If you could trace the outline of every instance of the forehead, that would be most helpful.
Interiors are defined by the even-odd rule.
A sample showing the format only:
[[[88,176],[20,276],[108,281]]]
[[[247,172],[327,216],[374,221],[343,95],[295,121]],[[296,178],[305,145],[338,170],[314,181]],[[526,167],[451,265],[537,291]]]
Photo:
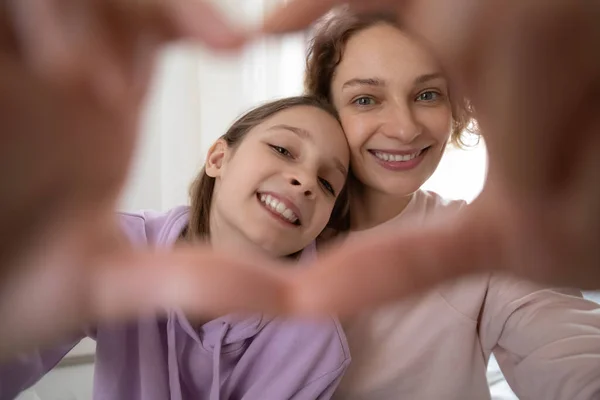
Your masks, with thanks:
[[[390,81],[408,80],[412,82],[417,77],[421,75],[439,71],[440,65],[428,48],[421,43],[407,35],[398,29],[388,24],[378,24],[357,33],[349,39],[344,50],[343,57],[336,70],[334,84],[343,84],[346,80],[358,77],[371,77],[375,76]]]

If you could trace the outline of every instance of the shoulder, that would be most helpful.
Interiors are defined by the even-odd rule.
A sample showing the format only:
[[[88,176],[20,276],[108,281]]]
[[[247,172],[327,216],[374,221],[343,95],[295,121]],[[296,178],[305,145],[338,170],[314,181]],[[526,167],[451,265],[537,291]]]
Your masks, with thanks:
[[[435,289],[437,292],[447,304],[451,308],[455,311],[471,320],[477,320],[485,299],[488,289],[490,277],[487,273],[479,276],[470,277],[444,284]],[[466,209],[468,203],[464,200],[458,200],[445,198],[435,192],[424,190],[420,190],[414,194],[413,202],[415,210],[419,211],[423,218],[423,222],[428,221],[428,222],[439,223],[440,219],[451,219],[457,216]]]
[[[152,245],[167,244],[172,244],[177,238],[188,223],[189,213],[189,207],[185,206],[181,206],[172,209],[166,212],[161,212],[150,210],[143,210],[135,212],[119,212],[118,214],[122,228],[127,237],[135,244],[148,244]]]
[[[420,190],[414,193],[413,203],[416,208],[424,210],[427,214],[434,214],[442,212],[445,213],[457,213],[465,208],[468,203],[464,200],[457,200],[445,198],[434,192],[425,190]]]
[[[304,357],[318,359],[322,361],[321,365],[326,369],[334,369],[348,364],[350,360],[350,353],[345,333],[338,319],[333,317],[326,317],[318,319],[275,318],[266,325],[262,332],[263,336],[278,347],[290,350],[295,349]]]

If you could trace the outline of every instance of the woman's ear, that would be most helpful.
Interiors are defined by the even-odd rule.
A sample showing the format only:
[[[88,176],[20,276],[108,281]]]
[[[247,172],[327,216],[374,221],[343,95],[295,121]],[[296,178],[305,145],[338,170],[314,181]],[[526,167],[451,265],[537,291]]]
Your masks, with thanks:
[[[210,148],[208,152],[205,167],[205,171],[208,176],[215,178],[221,176],[223,166],[225,165],[226,161],[229,151],[229,147],[227,143],[224,139],[218,139]]]

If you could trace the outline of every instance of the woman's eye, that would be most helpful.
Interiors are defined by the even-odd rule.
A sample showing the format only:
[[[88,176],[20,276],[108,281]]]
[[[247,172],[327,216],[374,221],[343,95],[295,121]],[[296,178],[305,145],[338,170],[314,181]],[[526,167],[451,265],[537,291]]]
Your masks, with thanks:
[[[435,91],[427,91],[418,95],[416,100],[418,101],[431,102],[437,100],[441,97],[441,94]]]
[[[319,178],[321,184],[324,188],[327,191],[334,196],[335,196],[335,191],[332,185],[326,180],[322,178]]]
[[[269,145],[273,150],[286,157],[292,157],[292,155],[290,151],[283,147],[274,145]]]
[[[376,104],[374,99],[370,97],[363,96],[354,100],[353,103],[359,106],[368,106]]]

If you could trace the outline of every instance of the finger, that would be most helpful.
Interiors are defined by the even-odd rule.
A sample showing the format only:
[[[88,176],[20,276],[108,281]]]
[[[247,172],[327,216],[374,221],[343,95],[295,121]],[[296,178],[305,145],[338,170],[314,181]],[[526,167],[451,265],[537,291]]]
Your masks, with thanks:
[[[205,0],[173,0],[169,1],[159,0],[144,0],[133,2],[129,0],[109,0],[111,18],[117,20],[121,26],[127,26],[147,32],[152,31],[167,40],[191,39],[215,49],[233,49],[241,47],[247,39],[247,33],[229,23],[213,4]]]
[[[277,34],[291,32],[301,30],[307,28],[312,23],[325,14],[335,6],[341,4],[346,3],[342,0],[292,0],[280,6],[270,15],[266,18],[262,28],[262,32],[270,34]]]
[[[282,274],[266,260],[246,257],[243,261],[213,252],[207,247],[186,247],[172,251],[156,251],[144,253],[129,254],[113,261],[105,261],[106,266],[99,269],[92,283],[93,296],[91,302],[95,319],[102,321],[111,320],[119,320],[172,308],[182,309],[187,313],[204,318],[217,316],[239,311],[246,312],[261,311],[280,312],[285,309],[289,292],[287,276]]]
[[[194,1],[180,0],[172,2],[173,6],[172,11],[172,18],[177,33],[186,38],[194,39],[208,46],[213,49],[238,49],[248,40],[247,33],[240,28],[234,28],[210,2],[206,1]]]
[[[329,0],[321,1],[307,0],[293,0],[284,4],[274,11],[266,20],[263,26],[263,33],[275,34],[291,32],[301,30],[307,28],[318,19],[337,6],[348,6],[353,12],[364,13],[383,11],[390,12],[405,12],[405,6],[411,2],[407,0]]]
[[[478,88],[470,92],[479,94],[476,106],[490,152],[490,170],[503,171],[506,175],[505,180],[522,192],[558,193],[563,191],[586,140],[579,140],[582,129],[572,129],[585,117],[588,101],[583,98],[591,84],[589,79],[594,73],[589,64],[589,26],[596,26],[575,2],[549,1],[542,10],[536,2],[520,2],[515,4],[502,25],[496,26],[488,44],[491,50],[479,55],[484,61],[479,72],[470,75],[474,78],[471,86]],[[570,132],[569,153],[565,154],[564,132]],[[567,64],[560,59],[569,59]],[[488,79],[482,79],[483,73]]]
[[[14,19],[12,7],[15,5],[8,1],[3,1],[0,5],[0,52],[3,54],[14,55],[17,51],[16,36],[14,30]]]
[[[138,40],[151,38],[151,53],[168,41],[185,39],[197,41],[215,49],[238,49],[248,40],[248,33],[234,28],[209,2],[181,0],[168,1],[156,0],[131,1],[125,0],[88,0],[82,1],[60,0],[15,0],[7,2],[8,15],[15,28],[19,46],[31,67],[44,77],[50,77],[52,81],[62,83],[77,79],[89,72],[87,60],[103,58],[105,49],[97,48],[98,43],[105,42],[111,50],[127,44],[137,44]],[[101,80],[106,81],[117,80],[112,72],[107,72]],[[135,51],[137,46],[129,48]]]
[[[106,104],[119,104],[119,99],[129,101],[139,104],[146,94],[149,82],[153,72],[158,52],[167,43],[182,40],[186,40],[203,44],[215,50],[230,50],[239,49],[250,37],[248,33],[234,27],[208,2],[201,0],[194,1],[184,0],[163,1],[159,0],[147,0],[136,2],[132,5],[129,0],[112,0],[103,16],[99,30],[91,35],[88,40],[97,51],[93,56],[94,84],[97,93],[104,99]],[[130,92],[134,96],[126,96],[126,91]]]
[[[564,275],[569,279],[569,283],[582,289],[595,290],[600,289],[600,248],[598,244],[600,236],[600,188],[598,184],[600,172],[600,158],[598,154],[600,150],[600,115],[595,111],[599,106],[598,95],[600,87],[591,88],[589,95],[590,108],[586,119],[582,120],[579,129],[585,131],[579,134],[585,143],[580,154],[576,172],[577,176],[570,184],[571,193],[576,194],[564,200],[568,209],[573,211],[566,216],[567,220],[562,225],[566,227],[572,243],[577,247],[566,258],[571,266],[560,265]]]
[[[77,58],[73,46],[72,38],[67,35],[63,24],[64,18],[60,13],[71,9],[71,7],[61,7],[61,0],[14,0],[7,2],[8,12],[10,16],[19,51],[31,68],[43,77],[52,77],[57,81],[65,81],[71,78],[73,69],[81,59]]]
[[[294,283],[294,292],[290,304],[294,312],[309,314],[331,312],[343,315],[354,313],[413,295],[440,283],[466,274],[481,272],[482,266],[491,268],[492,264],[481,264],[482,252],[493,246],[492,233],[483,229],[486,223],[475,219],[470,215],[421,228],[407,227],[395,232],[389,229],[381,229],[366,237],[351,241],[321,258],[317,265],[305,270]]]

